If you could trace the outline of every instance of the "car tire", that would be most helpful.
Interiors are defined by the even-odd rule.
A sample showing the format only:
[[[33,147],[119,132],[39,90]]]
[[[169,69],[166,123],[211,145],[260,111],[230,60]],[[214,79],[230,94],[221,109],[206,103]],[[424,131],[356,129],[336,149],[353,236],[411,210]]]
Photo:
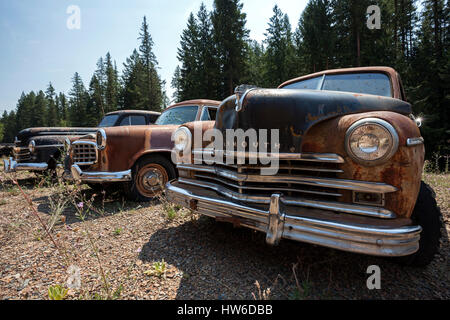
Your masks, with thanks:
[[[161,194],[167,182],[176,178],[176,171],[174,165],[168,159],[161,155],[156,154],[154,155],[148,155],[143,157],[136,162],[132,169],[132,181],[126,185],[126,193],[129,199],[133,201],[142,202],[150,201]]]
[[[405,266],[420,267],[425,267],[430,264],[434,257],[438,252],[440,244],[441,230],[443,226],[442,215],[436,202],[435,198],[435,194],[431,187],[424,182],[422,182],[417,201],[411,217],[413,224],[422,226],[419,244],[419,250],[415,253],[411,255],[397,258],[397,262]]]

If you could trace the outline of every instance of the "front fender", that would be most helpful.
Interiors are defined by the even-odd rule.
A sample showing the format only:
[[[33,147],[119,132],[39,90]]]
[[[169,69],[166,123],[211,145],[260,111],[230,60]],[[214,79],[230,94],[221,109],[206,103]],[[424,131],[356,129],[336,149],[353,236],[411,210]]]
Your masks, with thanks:
[[[382,111],[346,115],[322,122],[311,128],[303,140],[302,148],[303,152],[336,153],[342,156],[346,162],[340,167],[344,172],[339,174],[338,178],[364,181],[387,183],[398,188],[397,192],[386,194],[385,203],[386,208],[396,213],[399,217],[410,218],[419,193],[424,161],[425,149],[423,144],[411,147],[407,147],[407,139],[421,136],[419,128],[409,117],[394,112]],[[376,166],[366,167],[352,160],[345,150],[345,135],[349,127],[358,120],[369,117],[382,119],[390,123],[397,131],[399,138],[399,149],[391,159],[384,163]],[[352,202],[351,193],[346,193],[341,201]]]

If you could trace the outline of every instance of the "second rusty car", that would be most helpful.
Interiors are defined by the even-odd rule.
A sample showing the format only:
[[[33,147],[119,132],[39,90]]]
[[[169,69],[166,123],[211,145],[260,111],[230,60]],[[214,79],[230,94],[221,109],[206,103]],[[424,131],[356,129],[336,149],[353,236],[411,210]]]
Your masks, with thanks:
[[[131,200],[140,201],[148,201],[161,192],[164,187],[165,183],[177,177],[177,170],[171,160],[171,152],[173,147],[172,134],[180,125],[188,122],[214,120],[219,102],[211,100],[190,100],[175,104],[164,110],[153,126],[124,126],[99,129],[95,135],[84,137],[71,143],[66,160],[66,178],[82,182],[94,187],[115,183],[121,183],[125,188],[125,192]]]

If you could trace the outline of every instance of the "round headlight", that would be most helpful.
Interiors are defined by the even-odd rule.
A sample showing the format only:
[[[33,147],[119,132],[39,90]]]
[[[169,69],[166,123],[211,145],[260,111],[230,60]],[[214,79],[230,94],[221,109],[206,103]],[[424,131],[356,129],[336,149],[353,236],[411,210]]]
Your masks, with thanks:
[[[388,160],[397,152],[399,143],[398,134],[392,125],[383,120],[375,118],[367,118],[356,122],[347,130],[345,146],[347,152],[352,159],[364,165],[376,165]]]
[[[31,140],[29,143],[28,148],[32,154],[33,152],[34,154],[35,150],[36,145],[34,140]]]
[[[192,135],[189,129],[185,127],[179,127],[174,133],[172,139],[174,142],[174,146],[177,151],[181,151],[185,152],[190,149],[192,140]]]
[[[104,129],[99,129],[96,134],[96,141],[97,147],[100,151],[101,150],[105,149],[107,140],[106,131],[105,133]]]

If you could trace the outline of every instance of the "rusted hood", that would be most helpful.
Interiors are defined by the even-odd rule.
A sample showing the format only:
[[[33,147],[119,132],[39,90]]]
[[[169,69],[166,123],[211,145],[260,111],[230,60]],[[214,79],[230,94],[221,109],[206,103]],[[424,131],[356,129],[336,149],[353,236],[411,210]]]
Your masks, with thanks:
[[[95,133],[97,130],[97,128],[73,127],[37,127],[25,129],[19,132],[17,136],[18,140],[21,141],[20,145],[27,145],[31,139],[35,140],[37,139],[41,141],[45,140],[45,143],[58,143],[59,141],[63,141],[67,137],[76,137],[85,135],[89,133]]]
[[[391,111],[406,115],[412,112],[410,104],[398,99],[378,96],[329,91],[282,89],[254,89],[247,94],[244,100],[240,111],[236,111],[236,95],[231,96],[224,101],[219,109],[216,120],[216,128],[224,132],[227,129],[241,129],[245,131],[249,129],[278,129],[280,140],[280,152],[301,152],[302,138],[311,127],[320,122],[342,115],[359,113],[371,111]]]

